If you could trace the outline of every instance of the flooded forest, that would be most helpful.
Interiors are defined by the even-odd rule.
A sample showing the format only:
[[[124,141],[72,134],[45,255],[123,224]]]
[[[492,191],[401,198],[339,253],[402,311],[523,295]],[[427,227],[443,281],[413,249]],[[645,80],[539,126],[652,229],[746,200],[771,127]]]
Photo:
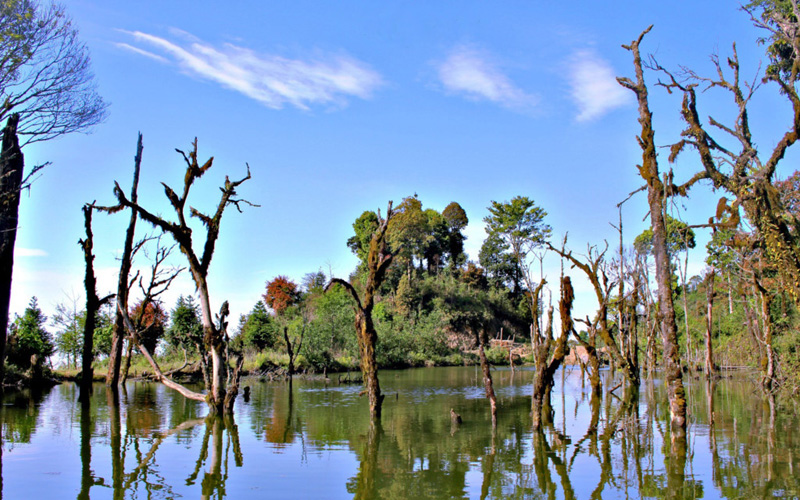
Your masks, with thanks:
[[[735,45],[711,57],[711,72],[661,66],[650,26],[619,39],[628,67],[613,80],[631,101],[628,118],[635,126],[636,162],[608,175],[635,180],[637,188],[618,201],[613,239],[575,244],[547,213],[553,209],[525,194],[498,200],[487,189],[484,216],[476,221],[458,201],[438,205],[415,193],[362,208],[342,242],[358,261],[348,275],[321,268],[294,280],[286,273],[273,275],[250,304],[231,303],[217,278],[232,245],[250,245],[248,236],[224,230],[251,210],[269,211],[259,190],[248,190],[259,171],[214,160],[215,139],[199,137],[177,146],[170,165],[149,164],[143,133],[130,145],[131,171],[103,192],[85,193],[78,247],[84,265],[81,297],[48,313],[34,296],[23,311],[12,311],[16,234],[38,228],[17,227],[29,193],[47,180],[49,166],[25,163],[35,143],[102,126],[109,108],[96,89],[88,52],[63,5],[24,0],[0,0],[0,119],[3,123],[0,167],[0,498],[594,498],[799,498],[800,489],[800,172],[792,163],[800,129],[800,8],[795,0],[755,0],[740,8],[762,35],[763,69],[743,68]],[[753,109],[763,93],[771,93],[787,120],[773,141],[753,140],[765,111]],[[98,245],[114,245],[113,290],[101,285],[107,266],[96,261]],[[672,102],[681,130],[660,130],[652,111]],[[480,225],[486,234],[478,252],[468,252],[466,227]],[[692,199],[712,197],[713,211],[685,210]],[[633,220],[646,220],[645,230],[628,232]],[[644,203],[645,213],[634,213],[631,199]],[[342,217],[333,206],[319,217]],[[161,184],[139,181],[152,173]]]

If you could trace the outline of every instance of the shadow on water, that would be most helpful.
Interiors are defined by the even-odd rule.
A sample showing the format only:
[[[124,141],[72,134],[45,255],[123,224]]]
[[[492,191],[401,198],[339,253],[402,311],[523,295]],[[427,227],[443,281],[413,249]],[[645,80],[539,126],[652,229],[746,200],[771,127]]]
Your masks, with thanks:
[[[480,373],[472,367],[386,372],[385,400],[381,422],[371,421],[358,387],[295,379],[294,384],[253,382],[250,402],[239,401],[235,417],[205,417],[205,407],[152,383],[130,383],[118,392],[97,386],[89,398],[80,398],[76,387],[69,384],[39,393],[22,392],[6,395],[3,401],[0,464],[3,498],[61,497],[66,498],[271,498],[300,497],[351,498],[734,498],[798,496],[800,437],[795,431],[800,423],[796,410],[756,391],[747,379],[693,380],[686,382],[691,425],[686,436],[671,433],[663,384],[646,380],[638,390],[625,385],[596,397],[577,371],[568,370],[556,378],[551,405],[540,429],[533,431],[531,415],[531,372],[494,370],[499,409],[496,429],[491,424]],[[618,377],[604,372],[605,387],[617,387]],[[450,417],[451,408],[463,418],[460,424]]]

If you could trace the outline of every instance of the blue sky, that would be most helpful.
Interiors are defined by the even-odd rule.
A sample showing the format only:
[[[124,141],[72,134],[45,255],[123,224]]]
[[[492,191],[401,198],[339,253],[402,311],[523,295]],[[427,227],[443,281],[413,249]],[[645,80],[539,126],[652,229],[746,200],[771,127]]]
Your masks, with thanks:
[[[174,148],[187,149],[197,136],[201,158],[215,156],[215,166],[195,189],[192,206],[211,211],[224,175],[239,179],[249,163],[253,178],[240,187],[241,196],[262,207],[227,211],[209,277],[214,307],[227,298],[235,315],[249,310],[262,294],[265,281],[284,274],[296,280],[318,269],[346,278],[357,262],[345,244],[357,215],[417,193],[425,208],[443,209],[451,200],[461,203],[469,217],[467,249],[475,259],[484,236],[482,219],[490,202],[525,194],[545,209],[557,240],[568,230],[571,247],[582,252],[588,243],[616,242],[617,204],[640,185],[634,166],[642,156],[634,138],[638,128],[634,97],[615,83],[614,76],[632,74],[631,55],[621,48],[650,24],[656,24],[642,46],[668,68],[687,66],[709,75],[711,52],[726,55],[735,40],[748,79],[756,76],[763,49],[754,43],[760,34],[733,1],[504,2],[454,1],[430,2],[185,2],[70,0],[67,8],[91,53],[99,92],[111,104],[108,119],[87,135],[76,134],[27,148],[26,164],[52,162],[22,200],[11,311],[21,312],[33,294],[48,313],[60,302],[83,299],[83,260],[77,241],[83,235],[81,206],[86,202],[113,203],[113,181],[129,188],[137,132],[142,131],[145,145],[140,192],[142,205],[167,213],[160,181],[179,186],[184,168]],[[95,240],[100,293],[113,291],[127,216],[96,216]],[[789,122],[785,106],[773,88],[766,87],[753,114],[754,128],[768,147]],[[678,98],[651,87],[659,144],[674,142],[680,130]],[[683,216],[693,222],[706,221],[720,195],[698,188]],[[629,241],[645,227],[646,201],[641,194],[626,205],[624,224]],[[584,285],[579,291],[578,315],[592,314],[594,305]],[[188,274],[166,299],[171,308],[178,293],[192,293]],[[709,93],[705,102],[724,119],[728,108]],[[546,262],[551,283],[557,280],[558,260]],[[676,175],[697,168],[689,154]],[[702,242],[693,271],[702,270]]]

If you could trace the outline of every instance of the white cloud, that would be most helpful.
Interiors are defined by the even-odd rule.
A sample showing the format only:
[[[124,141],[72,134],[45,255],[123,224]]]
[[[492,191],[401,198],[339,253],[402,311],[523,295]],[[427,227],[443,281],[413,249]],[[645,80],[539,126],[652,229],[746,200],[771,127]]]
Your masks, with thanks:
[[[21,257],[19,258],[30,257],[44,257],[48,255],[48,253],[41,249],[31,249],[27,248],[15,247],[14,252],[15,257]]]
[[[180,30],[172,29],[170,33],[181,41],[175,41],[142,32],[125,32],[140,44],[148,46],[153,52],[125,44],[118,45],[151,58],[159,58],[175,64],[185,74],[212,81],[226,88],[236,91],[273,109],[280,109],[287,105],[306,110],[312,105],[319,104],[343,105],[348,97],[369,98],[375,90],[383,84],[381,76],[364,63],[346,55],[324,56],[315,60],[291,59],[271,54],[263,54],[229,43],[216,47]]]
[[[114,45],[125,50],[132,52],[136,54],[144,56],[162,63],[168,63],[169,61],[165,58],[159,55],[153,53],[130,45],[126,43],[115,43]]]
[[[445,61],[437,65],[438,75],[441,83],[448,92],[463,95],[469,98],[479,100],[487,100],[501,105],[508,108],[517,109],[528,108],[536,104],[538,98],[524,92],[515,86],[511,80],[501,71],[491,59],[489,55],[472,47],[461,45],[452,50]]]
[[[579,113],[575,119],[580,122],[590,121],[599,117],[614,109],[625,105],[633,101],[630,92],[618,84],[613,70],[609,63],[592,50],[583,50],[575,53],[570,63],[570,93],[578,108]]]

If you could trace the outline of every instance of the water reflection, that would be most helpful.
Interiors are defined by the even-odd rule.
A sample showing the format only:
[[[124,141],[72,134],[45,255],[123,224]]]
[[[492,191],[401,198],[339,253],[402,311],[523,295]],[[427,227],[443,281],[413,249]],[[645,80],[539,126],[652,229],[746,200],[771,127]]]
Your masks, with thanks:
[[[556,377],[549,420],[538,432],[531,429],[531,372],[497,370],[494,375],[498,401],[498,425],[494,430],[486,411],[480,373],[471,367],[388,372],[382,422],[371,422],[358,386],[302,380],[289,384],[251,382],[251,401],[239,404],[234,418],[204,418],[205,408],[155,384],[132,383],[118,393],[99,386],[83,401],[74,386],[64,385],[45,392],[7,394],[3,402],[0,465],[2,498],[217,498],[565,498],[716,498],[789,497],[800,495],[796,473],[800,443],[797,410],[771,398],[763,398],[746,379],[687,381],[687,401],[692,415],[686,440],[672,439],[663,384],[645,381],[639,390],[623,384],[616,390],[597,397],[575,369]],[[462,416],[463,423],[454,427],[450,417],[451,407]],[[605,380],[603,385],[613,389],[621,379]]]

